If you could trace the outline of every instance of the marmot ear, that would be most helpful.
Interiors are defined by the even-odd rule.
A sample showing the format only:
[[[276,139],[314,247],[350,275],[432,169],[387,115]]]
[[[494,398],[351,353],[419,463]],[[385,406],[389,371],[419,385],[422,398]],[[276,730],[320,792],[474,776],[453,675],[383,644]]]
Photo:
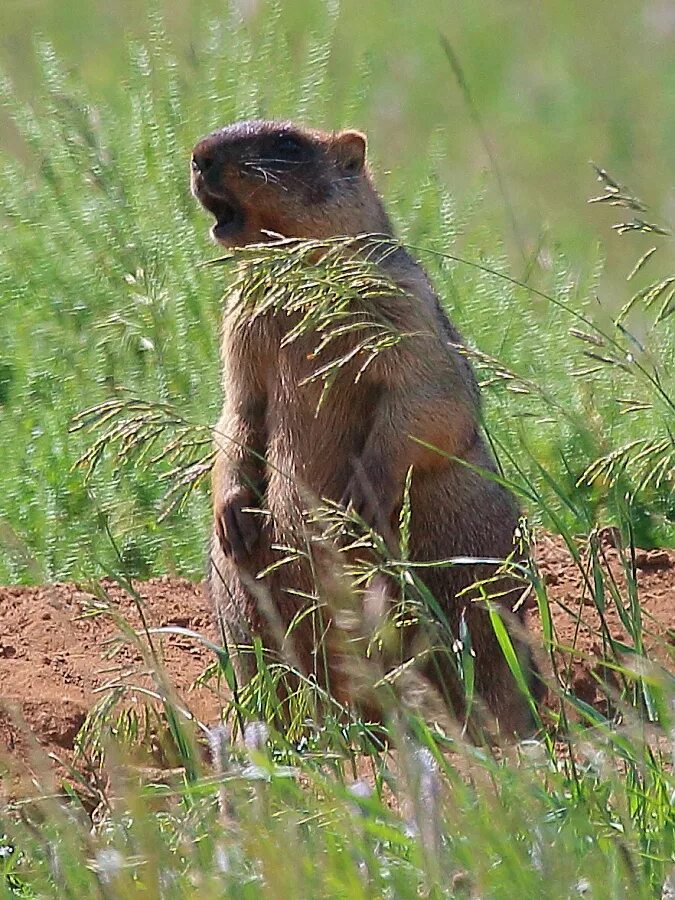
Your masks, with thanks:
[[[339,165],[348,173],[354,175],[360,173],[363,169],[365,165],[367,141],[365,135],[355,130],[346,130],[336,134],[334,146]]]

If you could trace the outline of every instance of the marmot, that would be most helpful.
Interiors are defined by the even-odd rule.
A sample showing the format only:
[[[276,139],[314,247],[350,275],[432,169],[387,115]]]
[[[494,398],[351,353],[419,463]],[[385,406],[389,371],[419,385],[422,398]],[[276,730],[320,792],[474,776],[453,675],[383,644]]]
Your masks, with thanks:
[[[519,511],[512,495],[496,481],[480,475],[480,470],[497,471],[481,431],[479,390],[471,365],[459,348],[462,339],[443,310],[422,267],[398,245],[378,262],[384,274],[401,289],[399,293],[368,299],[369,308],[384,312],[407,336],[373,361],[358,379],[343,373],[317,410],[317,386],[306,378],[312,366],[305,341],[280,344],[291,323],[283,315],[267,314],[250,321],[235,312],[237,296],[225,312],[222,339],[224,406],[216,432],[217,455],[212,482],[214,516],[209,585],[232,650],[239,679],[246,682],[255,670],[253,655],[245,649],[258,634],[266,647],[283,651],[279,644],[289,639],[294,663],[326,684],[339,679],[326,648],[325,634],[303,609],[316,602],[312,580],[312,543],[303,537],[307,497],[348,505],[375,527],[385,522],[396,535],[406,476],[411,469],[409,559],[418,563],[458,557],[501,559],[512,553]],[[247,121],[222,128],[196,143],[191,162],[192,193],[215,218],[211,236],[228,248],[283,238],[314,239],[375,234],[393,237],[393,230],[366,164],[366,136],[356,131],[323,132],[287,122]],[[496,568],[462,564],[419,569],[423,582],[436,599],[457,640],[462,619],[469,632],[475,663],[475,690],[504,733],[525,733],[532,728],[531,712],[505,661],[484,604],[456,594]],[[461,716],[464,693],[448,651],[419,664]],[[511,635],[527,678],[537,681],[531,655],[518,626]],[[275,566],[291,547],[300,550],[305,559]],[[499,603],[511,607],[522,591],[505,590]],[[404,638],[401,656],[414,652]],[[522,609],[510,619],[522,621]]]

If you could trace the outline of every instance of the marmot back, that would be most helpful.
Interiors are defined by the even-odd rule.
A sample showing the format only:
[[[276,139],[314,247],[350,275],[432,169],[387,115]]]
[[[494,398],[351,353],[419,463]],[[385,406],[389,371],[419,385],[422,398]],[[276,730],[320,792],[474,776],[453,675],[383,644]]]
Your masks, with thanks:
[[[438,562],[456,557],[503,558],[511,554],[519,510],[508,491],[479,472],[496,468],[479,429],[479,391],[470,365],[458,347],[462,339],[446,316],[423,270],[401,247],[381,255],[379,267],[397,289],[362,301],[362,315],[393,322],[404,337],[376,356],[364,370],[345,370],[318,404],[321,387],[311,380],[313,335],[283,343],[292,321],[272,312],[249,319],[238,314],[235,296],[224,316],[222,348],[224,406],[216,431],[217,458],[213,478],[214,523],[209,585],[242,681],[249,680],[255,668],[250,649],[253,637],[348,700],[351,694],[330,641],[336,630],[322,591],[322,543],[307,531],[309,508],[328,501],[350,509],[387,538],[394,554],[405,481],[411,470],[409,557],[413,562]],[[236,124],[209,135],[195,146],[192,161],[192,192],[216,219],[211,235],[224,246],[242,246],[282,237],[308,239],[379,234],[392,240],[392,228],[366,166],[366,138],[356,131],[327,133],[286,123],[253,121]],[[475,655],[476,691],[504,734],[530,730],[531,715],[499,647],[485,605],[458,594],[495,571],[484,565],[444,564],[420,570],[446,621],[437,631],[404,628],[394,665],[419,654],[418,667],[441,691],[459,716],[464,713],[462,689],[450,647],[466,626]],[[504,577],[496,587],[506,616],[522,592]],[[519,633],[512,636],[525,672],[533,671],[531,656]],[[393,608],[398,600],[398,586],[385,579],[377,585]],[[341,350],[356,346],[357,336],[349,332],[341,337]],[[522,610],[511,618],[522,623]]]

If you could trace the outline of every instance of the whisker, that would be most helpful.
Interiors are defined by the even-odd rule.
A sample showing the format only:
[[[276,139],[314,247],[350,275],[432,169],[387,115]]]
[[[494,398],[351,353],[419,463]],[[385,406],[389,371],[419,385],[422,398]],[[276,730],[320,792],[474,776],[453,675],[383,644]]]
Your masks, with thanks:
[[[305,161],[301,160],[289,160],[281,158],[276,158],[256,157],[249,160],[262,165],[277,164],[283,167],[299,166],[305,164]]]
[[[276,180],[276,176],[272,172],[268,172],[267,170],[260,166],[251,162],[245,161],[243,164],[244,167],[252,171],[261,175],[265,181],[272,180]]]
[[[271,182],[279,186],[286,191],[287,189],[281,182],[274,172],[269,171],[261,166],[257,165],[250,161],[244,161],[242,164],[250,173],[264,181],[266,183]]]

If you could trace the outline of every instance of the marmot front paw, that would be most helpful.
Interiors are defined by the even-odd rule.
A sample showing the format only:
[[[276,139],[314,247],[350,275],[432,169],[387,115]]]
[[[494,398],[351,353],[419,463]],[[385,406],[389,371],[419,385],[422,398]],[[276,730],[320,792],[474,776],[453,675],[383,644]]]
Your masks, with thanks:
[[[222,550],[225,555],[233,558],[238,565],[245,563],[250,557],[252,551],[259,538],[261,524],[259,511],[255,509],[256,504],[253,492],[245,486],[229,490],[223,498],[215,503],[214,510],[215,527]]]

